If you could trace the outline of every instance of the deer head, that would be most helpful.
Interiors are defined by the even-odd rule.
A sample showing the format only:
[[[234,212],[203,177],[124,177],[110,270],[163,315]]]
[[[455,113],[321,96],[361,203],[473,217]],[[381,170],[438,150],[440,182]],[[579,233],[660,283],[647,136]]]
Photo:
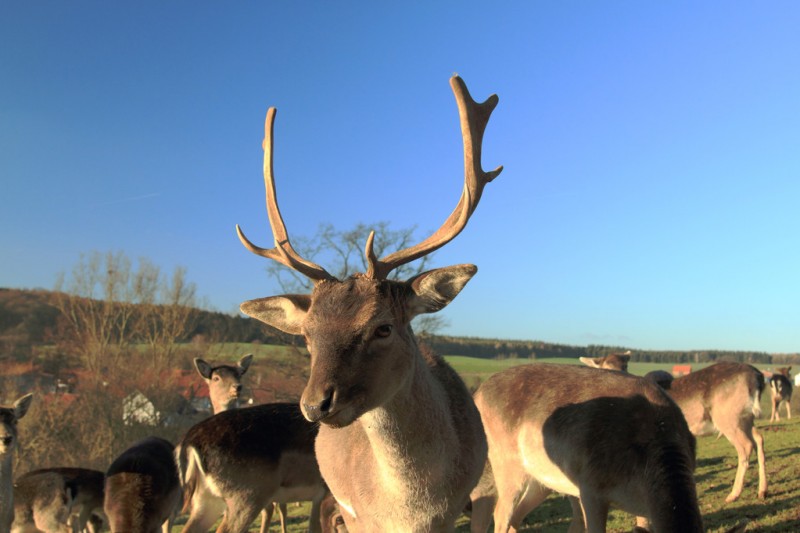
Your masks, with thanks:
[[[476,266],[465,264],[430,270],[405,281],[388,280],[388,276],[395,268],[420,258],[445,245],[462,231],[480,200],[484,186],[502,172],[502,167],[486,173],[481,166],[481,149],[483,134],[499,98],[494,94],[482,103],[477,103],[471,98],[463,81],[457,76],[450,79],[459,110],[464,150],[465,180],[463,191],[457,206],[439,229],[421,243],[378,259],[373,252],[374,231],[366,240],[367,271],[343,280],[336,279],[323,268],[301,257],[292,247],[276,200],[272,163],[274,108],[269,109],[265,123],[264,168],[268,215],[275,243],[273,248],[265,249],[252,244],[237,225],[239,238],[247,249],[256,254],[278,261],[312,279],[315,285],[311,295],[282,295],[248,301],[241,305],[242,312],[285,332],[304,336],[311,358],[310,377],[301,399],[301,405],[305,418],[335,426],[346,426],[366,412],[387,402],[408,379],[416,365],[423,364],[409,323],[418,314],[435,312],[449,304],[477,271]]]

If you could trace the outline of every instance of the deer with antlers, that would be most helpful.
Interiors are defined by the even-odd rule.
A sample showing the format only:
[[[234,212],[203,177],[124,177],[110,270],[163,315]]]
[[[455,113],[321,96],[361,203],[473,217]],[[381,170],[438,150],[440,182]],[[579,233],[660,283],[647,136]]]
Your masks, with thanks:
[[[393,269],[422,257],[445,245],[463,230],[479,202],[485,185],[501,173],[502,167],[486,173],[481,167],[482,137],[498,98],[494,94],[481,104],[473,101],[460,77],[454,76],[450,82],[458,105],[464,150],[465,184],[459,203],[443,225],[423,242],[378,259],[373,250],[374,231],[366,243],[367,271],[339,281],[320,266],[300,256],[292,247],[276,200],[272,164],[274,107],[267,112],[264,147],[264,174],[267,193],[267,209],[275,246],[267,250],[251,243],[237,225],[240,240],[249,251],[281,263],[315,281],[311,295],[283,295],[243,302],[241,311],[282,331],[304,337],[311,359],[310,376],[299,403],[306,420],[321,424],[315,447],[322,475],[338,502],[348,531],[451,531],[482,471],[488,448],[478,412],[464,383],[441,357],[421,354],[409,322],[418,314],[437,312],[451,302],[478,270],[474,265],[458,265],[426,271],[404,282],[388,279]]]
[[[0,406],[0,533],[9,533],[14,518],[13,463],[13,454],[18,446],[18,434],[17,423],[27,413],[34,395],[28,394],[17,399],[12,406]]]

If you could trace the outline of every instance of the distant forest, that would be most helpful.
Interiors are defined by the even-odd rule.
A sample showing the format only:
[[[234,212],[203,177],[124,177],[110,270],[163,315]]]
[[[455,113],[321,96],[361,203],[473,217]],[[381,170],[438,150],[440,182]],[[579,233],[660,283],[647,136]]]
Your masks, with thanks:
[[[540,341],[529,341],[426,335],[420,339],[437,352],[444,355],[461,355],[482,358],[508,359],[575,358],[583,356],[598,356],[630,350],[632,362],[697,363],[724,360],[764,364],[800,364],[800,354],[769,354],[764,352],[701,350],[686,351],[640,350],[632,347],[599,345],[575,346],[557,344]],[[60,332],[60,312],[55,304],[56,292],[40,290],[0,289],[0,361],[29,361],[35,355],[37,347],[58,344]],[[180,342],[189,343],[201,339],[205,342],[222,343],[257,343],[287,345],[299,345],[301,340],[284,334],[250,318],[216,312],[194,309],[190,329]]]

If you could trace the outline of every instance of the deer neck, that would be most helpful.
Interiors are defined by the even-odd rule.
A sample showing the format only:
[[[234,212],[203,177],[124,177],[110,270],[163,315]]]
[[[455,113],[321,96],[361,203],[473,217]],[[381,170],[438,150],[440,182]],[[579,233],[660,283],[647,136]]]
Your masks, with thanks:
[[[443,459],[458,456],[455,452],[458,442],[450,410],[450,400],[442,385],[433,374],[419,351],[415,350],[413,371],[407,381],[389,402],[362,415],[360,422],[370,441],[377,463],[382,467],[384,476],[394,477],[397,472],[415,471],[422,477],[441,480],[451,474],[448,464]],[[406,475],[401,478],[418,485],[419,477]]]

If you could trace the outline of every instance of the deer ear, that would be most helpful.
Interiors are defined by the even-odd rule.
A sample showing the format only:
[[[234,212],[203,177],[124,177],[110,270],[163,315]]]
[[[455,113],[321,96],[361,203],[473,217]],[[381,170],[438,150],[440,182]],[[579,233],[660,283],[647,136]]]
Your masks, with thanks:
[[[244,374],[248,369],[251,363],[253,358],[253,354],[248,354],[239,359],[238,365],[241,370],[241,374]]]
[[[460,292],[477,271],[477,266],[469,264],[463,264],[426,271],[412,278],[407,282],[413,291],[413,295],[408,303],[407,308],[411,318],[423,313],[432,313],[440,310],[449,304]]]
[[[205,379],[210,379],[211,377],[212,369],[211,365],[204,360],[200,358],[194,358],[193,362],[198,373]]]
[[[15,401],[14,406],[14,415],[17,420],[21,419],[27,412],[31,404],[34,394],[30,393],[26,395],[21,397]]]
[[[243,313],[267,324],[286,333],[297,335],[301,334],[301,329],[311,303],[311,295],[283,295],[252,300],[242,303],[240,309]]]

